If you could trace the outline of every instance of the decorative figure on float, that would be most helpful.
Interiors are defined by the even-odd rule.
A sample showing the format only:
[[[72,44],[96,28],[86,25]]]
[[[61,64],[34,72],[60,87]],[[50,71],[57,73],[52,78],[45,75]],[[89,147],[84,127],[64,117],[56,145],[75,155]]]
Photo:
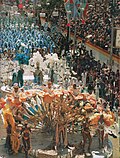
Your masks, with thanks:
[[[24,127],[21,132],[22,136],[23,147],[25,152],[25,158],[28,158],[29,152],[31,148],[31,141],[30,137],[31,133],[31,129],[28,127],[28,123],[26,121]]]
[[[23,87],[24,82],[23,78],[24,70],[20,65],[20,69],[19,69],[17,74],[18,82],[19,87]]]
[[[98,133],[99,143],[99,147],[102,146],[103,148],[104,144],[104,127],[105,123],[104,122],[104,118],[103,114],[101,114],[99,119],[98,122]]]
[[[88,151],[90,152],[91,145],[92,141],[92,138],[90,132],[90,121],[88,117],[86,117],[83,121],[82,125],[82,129],[83,143],[83,151],[84,153],[86,142],[87,144],[87,138],[89,142],[88,147]]]
[[[11,139],[12,127],[9,121],[7,119],[7,125],[6,130],[7,134],[5,146],[7,148],[7,152],[10,154],[12,152],[12,148]]]
[[[34,82],[40,85],[42,85],[43,79],[43,75],[42,70],[40,70],[39,62],[37,62],[36,65],[36,69],[34,73]]]

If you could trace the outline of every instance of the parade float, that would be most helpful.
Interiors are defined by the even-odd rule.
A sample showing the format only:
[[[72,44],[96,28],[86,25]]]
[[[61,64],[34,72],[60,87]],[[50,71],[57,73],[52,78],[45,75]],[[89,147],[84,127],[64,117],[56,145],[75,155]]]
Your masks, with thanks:
[[[74,94],[74,90],[72,89],[67,90],[61,87],[54,87],[48,80],[48,85],[40,86],[39,88],[35,89],[24,90],[19,88],[17,84],[14,85],[11,90],[10,93],[6,93],[5,99],[3,98],[0,99],[0,108],[2,111],[1,113],[3,121],[5,127],[7,127],[7,121],[8,119],[12,127],[12,137],[11,135],[12,143],[12,147],[13,151],[17,153],[19,149],[20,145],[20,141],[18,138],[20,128],[19,127],[23,126],[26,120],[32,130],[32,138],[31,136],[32,147],[31,154],[37,157],[57,157],[61,156],[66,157],[74,157],[77,155],[83,155],[83,153],[88,153],[93,157],[95,155],[105,157],[106,155],[110,157],[112,151],[108,137],[108,133],[109,127],[113,125],[115,120],[114,115],[109,109],[105,111],[101,104],[98,107],[95,95],[87,93],[80,93],[80,91],[76,97]],[[104,127],[100,127],[100,131],[104,129],[104,135],[98,135],[98,128],[101,115],[103,119],[101,123],[104,123]],[[84,132],[84,126],[88,128],[91,136],[89,140],[89,135]],[[85,143],[84,135],[90,142]],[[88,146],[91,148],[89,149],[84,146]],[[89,119],[89,121],[85,120]]]

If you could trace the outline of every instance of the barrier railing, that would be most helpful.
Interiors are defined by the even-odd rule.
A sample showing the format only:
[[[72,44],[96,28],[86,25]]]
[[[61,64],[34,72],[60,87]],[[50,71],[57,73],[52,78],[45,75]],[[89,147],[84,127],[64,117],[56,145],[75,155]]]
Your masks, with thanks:
[[[98,46],[91,43],[92,42],[87,41],[86,44],[88,46],[92,48],[93,49],[94,49],[100,53],[101,53],[106,56],[109,57],[110,57],[110,53],[102,48]],[[120,57],[114,54],[113,53],[112,59],[118,63],[120,64]],[[82,41],[82,38],[78,37],[77,40]],[[75,36],[73,35],[75,34],[71,33],[72,38]],[[67,30],[65,30],[64,33],[67,33]]]

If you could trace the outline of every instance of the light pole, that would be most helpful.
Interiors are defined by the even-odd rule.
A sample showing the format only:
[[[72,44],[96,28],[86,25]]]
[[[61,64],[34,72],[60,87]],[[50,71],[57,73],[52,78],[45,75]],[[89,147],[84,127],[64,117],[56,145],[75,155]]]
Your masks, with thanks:
[[[110,54],[110,69],[112,69],[112,62],[113,48],[113,41],[114,27],[114,18],[112,14],[111,23],[111,41]]]
[[[111,20],[111,41],[110,54],[110,68],[112,71],[112,63],[113,49],[114,35],[114,27],[115,29],[114,24],[114,18],[115,14],[116,4],[117,3],[116,0],[112,0],[111,3],[111,17],[112,15]]]
[[[67,31],[68,35],[67,33],[68,42],[70,38],[70,21],[71,11],[69,11],[71,10],[67,11],[67,29],[68,33]]]
[[[70,19],[71,11],[69,11],[71,10],[67,11],[67,32],[66,43],[65,48],[66,46],[65,51],[66,51],[65,54],[68,55],[69,52],[69,48],[70,36]],[[66,54],[67,51],[68,53]]]
[[[58,20],[57,20],[59,16],[58,10],[55,8],[52,14],[52,15],[54,19],[55,25],[57,25]]]

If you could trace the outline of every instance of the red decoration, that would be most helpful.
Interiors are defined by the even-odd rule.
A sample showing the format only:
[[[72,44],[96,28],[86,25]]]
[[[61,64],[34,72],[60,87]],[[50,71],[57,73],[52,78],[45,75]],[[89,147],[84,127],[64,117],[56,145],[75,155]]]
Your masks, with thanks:
[[[3,107],[4,109],[4,107],[6,103],[5,99],[4,98],[0,98],[0,111]]]
[[[23,4],[21,2],[18,6],[19,9],[23,9]]]
[[[82,20],[82,24],[85,24],[85,20],[83,18]]]
[[[67,27],[70,27],[70,23],[67,23]]]
[[[69,2],[67,1],[69,0],[65,0],[65,3]]]
[[[86,17],[87,15],[87,11],[89,6],[88,3],[87,3],[83,13],[83,16]]]
[[[70,4],[73,4],[74,3],[73,0],[70,0]]]

